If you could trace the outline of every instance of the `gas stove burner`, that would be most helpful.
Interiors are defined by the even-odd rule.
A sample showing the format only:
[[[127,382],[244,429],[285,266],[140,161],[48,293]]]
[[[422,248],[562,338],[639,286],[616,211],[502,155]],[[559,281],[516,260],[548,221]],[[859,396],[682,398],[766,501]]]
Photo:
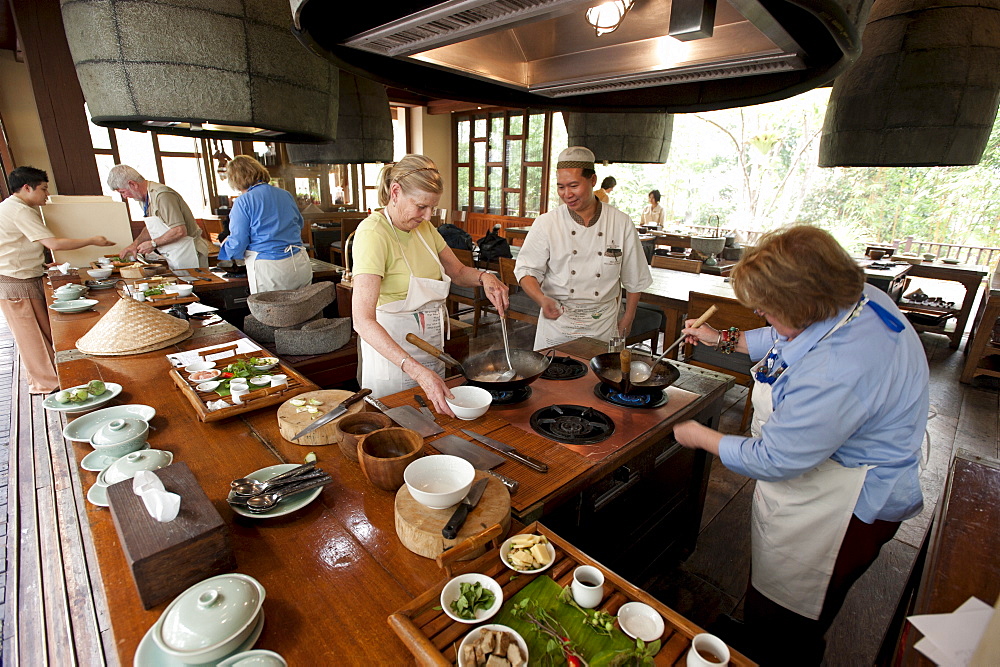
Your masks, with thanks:
[[[528,399],[531,395],[532,391],[530,386],[526,386],[508,390],[501,390],[487,389],[491,395],[493,405],[512,405],[520,403]]]
[[[594,389],[594,393],[600,398],[611,404],[623,407],[631,407],[652,409],[661,407],[668,402],[668,396],[662,389],[651,391],[637,391],[627,394],[603,383],[598,383]]]
[[[570,380],[579,378],[586,375],[588,371],[586,365],[579,361],[570,357],[557,357],[553,358],[549,366],[544,373],[540,376],[542,379],[555,380]]]
[[[596,444],[608,438],[615,430],[614,422],[606,414],[589,407],[574,405],[553,405],[536,411],[530,418],[530,424],[539,434],[559,442],[576,445]]]

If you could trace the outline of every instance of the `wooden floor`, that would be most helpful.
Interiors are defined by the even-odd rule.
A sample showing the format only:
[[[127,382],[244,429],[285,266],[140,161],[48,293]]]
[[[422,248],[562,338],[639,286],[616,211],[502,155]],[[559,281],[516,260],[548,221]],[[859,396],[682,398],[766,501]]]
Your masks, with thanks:
[[[0,503],[0,543],[6,543],[6,564],[0,576],[1,665],[98,665],[116,662],[101,586],[99,582],[76,463],[62,436],[59,418],[41,409],[41,398],[28,396],[6,325],[0,319]],[[926,505],[923,514],[907,522],[870,570],[855,587],[829,635],[826,665],[871,665],[940,493],[952,452],[959,447],[997,458],[1000,453],[1000,394],[996,381],[981,378],[972,388],[958,383],[963,354],[949,349],[943,336],[923,335],[931,370],[931,419],[928,425],[930,458],[922,477]],[[739,616],[749,567],[748,515],[753,483],[716,463],[713,468],[698,547],[688,559],[638,584],[703,627],[725,612]],[[746,390],[736,386],[727,396],[722,430],[732,433],[738,428]],[[473,353],[499,344],[499,326],[486,325],[474,343]],[[518,323],[511,331],[516,347],[530,347],[534,328]]]

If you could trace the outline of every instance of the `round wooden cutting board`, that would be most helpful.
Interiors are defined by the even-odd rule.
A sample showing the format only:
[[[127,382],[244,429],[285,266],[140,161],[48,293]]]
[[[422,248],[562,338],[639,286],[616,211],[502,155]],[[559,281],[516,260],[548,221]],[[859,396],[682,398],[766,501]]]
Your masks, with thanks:
[[[404,546],[414,553],[429,558],[435,558],[442,552],[500,522],[505,536],[510,527],[510,496],[506,487],[492,475],[477,470],[476,480],[487,477],[489,482],[480,501],[471,512],[454,540],[445,539],[442,535],[442,530],[458,506],[441,510],[431,509],[413,499],[405,485],[398,490],[395,501],[395,525],[397,534]],[[481,556],[489,546],[488,544],[461,560],[469,560]]]
[[[333,409],[355,392],[344,390],[319,390],[300,394],[292,398],[307,400],[311,398],[322,401],[322,405],[316,406],[319,410],[318,415],[306,412],[296,413],[297,407],[286,400],[277,410],[277,419],[282,437],[294,444],[306,446],[323,446],[337,443],[334,433],[334,425],[344,416],[362,411],[365,405],[364,401],[359,401],[350,406],[343,416],[326,424],[297,440],[292,440],[293,436],[305,428],[317,418]]]

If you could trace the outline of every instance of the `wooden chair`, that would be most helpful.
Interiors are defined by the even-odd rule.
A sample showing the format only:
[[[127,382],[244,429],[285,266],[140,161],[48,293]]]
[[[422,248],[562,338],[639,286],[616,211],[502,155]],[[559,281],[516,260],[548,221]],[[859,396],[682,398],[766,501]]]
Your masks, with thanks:
[[[675,270],[698,274],[701,273],[703,265],[700,261],[658,255],[654,255],[652,259],[651,266],[655,268],[659,268]]]
[[[750,373],[750,369],[753,364],[748,354],[736,352],[726,355],[709,346],[684,344],[685,362],[694,365],[733,376],[739,384],[749,387],[740,427],[741,432],[747,428],[752,408],[751,397],[754,380]],[[719,310],[709,319],[708,324],[718,329],[734,326],[743,331],[766,326],[766,321],[734,299],[695,292],[690,292],[688,306],[688,319],[697,318],[714,304]]]
[[[367,216],[363,213],[361,217],[345,218],[340,220],[341,230],[340,241],[332,243],[330,247],[331,258],[335,264],[344,265],[344,254],[343,250],[346,241],[356,230],[359,225]]]
[[[540,308],[530,297],[521,290],[514,274],[515,260],[508,258],[499,258],[500,280],[509,287],[509,307],[507,313],[508,317],[537,326]]]
[[[473,312],[473,337],[478,336],[478,329],[481,313],[486,310],[490,303],[481,287],[468,287],[456,286],[453,282],[448,297],[450,315],[455,316],[459,315],[456,303],[471,307]],[[471,250],[451,249],[458,259],[466,266],[475,267]]]

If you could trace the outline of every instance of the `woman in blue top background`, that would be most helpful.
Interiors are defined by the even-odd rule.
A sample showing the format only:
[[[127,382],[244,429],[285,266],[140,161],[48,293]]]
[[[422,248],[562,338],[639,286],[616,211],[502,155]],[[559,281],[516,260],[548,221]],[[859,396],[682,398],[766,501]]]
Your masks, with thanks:
[[[266,168],[256,160],[247,156],[237,156],[227,164],[227,179],[230,185],[241,193],[230,212],[229,235],[222,244],[219,254],[219,260],[245,259],[251,293],[279,290],[294,290],[308,285],[312,279],[312,271],[307,252],[301,238],[303,219],[292,195],[285,190],[269,185],[270,175]]]
[[[744,612],[744,631],[729,623],[730,640],[762,664],[820,664],[825,646],[823,636],[839,610],[851,585],[865,572],[902,522],[922,511],[922,495],[918,478],[920,452],[929,406],[927,361],[917,333],[886,294],[865,283],[863,270],[826,231],[803,225],[769,233],[744,255],[730,276],[738,300],[764,317],[771,326],[742,333],[734,329],[718,331],[709,326],[683,330],[691,343],[715,345],[724,352],[741,351],[756,361],[752,395],[755,412],[750,437],[723,434],[694,422],[684,422],[673,429],[679,444],[716,454],[727,468],[756,480],[751,519],[752,565]]]

